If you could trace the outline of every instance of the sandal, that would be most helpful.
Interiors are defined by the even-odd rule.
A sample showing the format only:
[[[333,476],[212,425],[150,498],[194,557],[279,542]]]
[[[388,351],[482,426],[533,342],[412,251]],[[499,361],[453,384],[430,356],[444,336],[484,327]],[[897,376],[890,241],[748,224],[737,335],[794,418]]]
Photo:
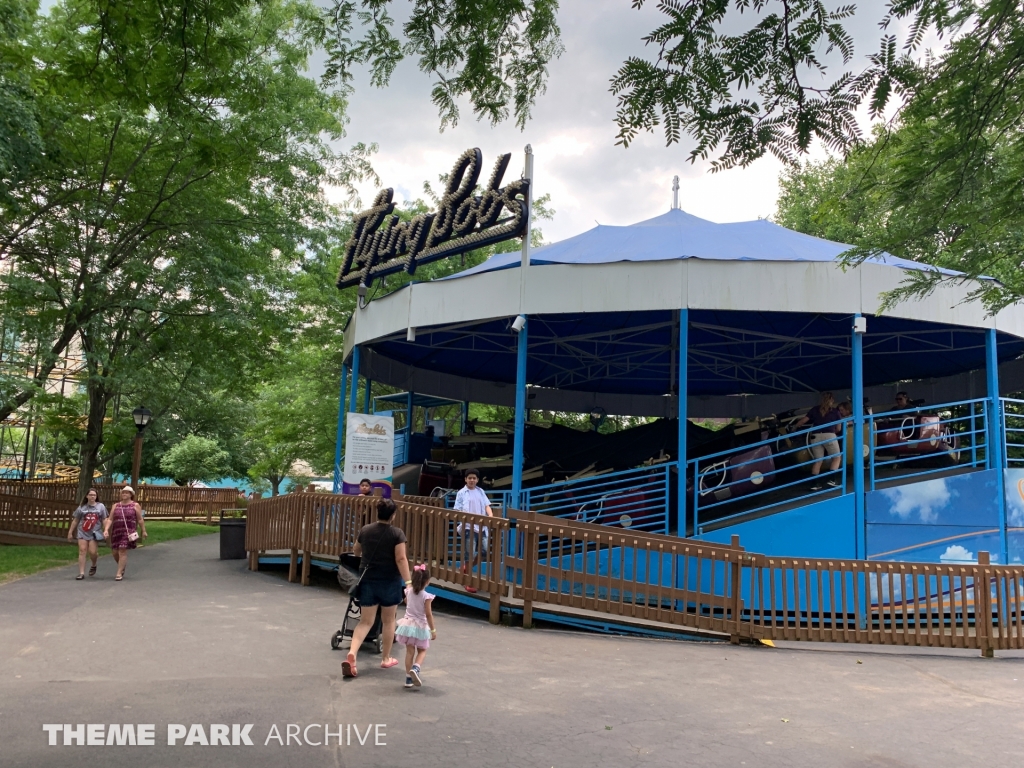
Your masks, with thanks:
[[[398,658],[390,657],[388,659],[382,660],[381,667],[383,669],[389,669],[399,664]]]
[[[85,578],[84,574],[80,574],[75,577],[75,580],[82,580]]]
[[[97,571],[97,565],[92,565],[90,568],[88,575],[91,576],[95,576]]]
[[[358,676],[358,671],[357,671],[355,655],[351,653],[349,653],[346,659],[342,663],[342,669],[343,677],[354,678]]]
[[[118,581],[122,581],[123,577],[123,574],[120,574],[116,575],[114,580],[120,582]]]

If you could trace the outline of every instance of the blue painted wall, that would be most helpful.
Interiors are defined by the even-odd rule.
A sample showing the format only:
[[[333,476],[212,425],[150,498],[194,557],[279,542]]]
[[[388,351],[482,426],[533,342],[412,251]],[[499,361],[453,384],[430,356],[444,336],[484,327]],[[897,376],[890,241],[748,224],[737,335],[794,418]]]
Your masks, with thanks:
[[[993,563],[1000,560],[1000,527],[997,476],[995,470],[984,470],[963,475],[927,480],[871,492],[866,495],[867,539],[868,558],[876,560],[944,563],[977,562],[978,551],[989,551]]]
[[[1016,468],[1004,469],[1005,496],[1007,523],[1008,527],[1007,534],[1009,557],[1009,563],[1024,563],[1024,469]]]
[[[779,556],[852,558],[856,556],[854,499],[851,494],[819,502],[759,519],[740,523],[703,534],[697,538],[711,542],[729,544],[733,534],[740,536],[740,544],[748,551]]]

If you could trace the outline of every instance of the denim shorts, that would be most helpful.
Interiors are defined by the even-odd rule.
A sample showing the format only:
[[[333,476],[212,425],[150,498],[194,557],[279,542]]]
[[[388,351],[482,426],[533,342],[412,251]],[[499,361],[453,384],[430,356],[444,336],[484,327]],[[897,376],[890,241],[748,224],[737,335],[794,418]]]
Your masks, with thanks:
[[[373,580],[365,577],[359,586],[358,599],[361,607],[370,607],[374,606],[389,607],[397,606],[404,599],[404,585],[401,578],[387,581]]]

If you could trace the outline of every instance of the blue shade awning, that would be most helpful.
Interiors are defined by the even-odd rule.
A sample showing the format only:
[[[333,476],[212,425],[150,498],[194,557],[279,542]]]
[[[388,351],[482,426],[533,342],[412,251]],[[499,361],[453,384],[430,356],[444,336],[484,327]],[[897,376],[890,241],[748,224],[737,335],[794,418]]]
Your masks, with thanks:
[[[804,392],[848,389],[851,385],[850,316],[796,312],[779,313],[707,310],[690,310],[688,391],[691,396]],[[532,386],[601,393],[664,395],[676,390],[677,313],[665,311],[533,315],[530,319],[527,379]],[[870,318],[864,344],[864,381],[867,386],[952,375],[981,368],[985,365],[985,330],[881,316]],[[516,379],[516,335],[509,327],[509,319],[503,317],[448,329],[420,328],[415,343],[397,337],[372,344],[378,353],[413,367],[512,385]],[[1011,360],[1024,352],[1024,339],[999,333],[999,360]]]
[[[763,261],[832,262],[854,246],[829,241],[790,230],[766,220],[719,224],[705,220],[676,209],[657,217],[628,226],[601,225],[574,237],[531,251],[531,265],[560,264],[596,264],[618,262],[643,262],[688,259]],[[479,265],[447,278],[454,279],[475,274],[520,266],[521,253],[513,252],[496,255]],[[949,277],[960,273],[888,255],[867,261],[904,269],[936,271]]]

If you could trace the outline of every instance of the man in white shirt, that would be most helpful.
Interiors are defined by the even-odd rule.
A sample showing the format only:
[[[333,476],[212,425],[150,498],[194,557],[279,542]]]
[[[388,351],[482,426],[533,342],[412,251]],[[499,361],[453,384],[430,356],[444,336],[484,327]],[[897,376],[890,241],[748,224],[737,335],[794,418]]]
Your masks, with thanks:
[[[468,469],[465,475],[465,487],[457,493],[454,506],[455,510],[469,514],[494,516],[489,501],[484,491],[478,487],[479,476],[476,470]],[[468,573],[479,564],[482,556],[487,551],[488,541],[488,530],[478,525],[460,524],[463,544],[463,562],[462,571]],[[466,592],[477,592],[477,588],[466,586]]]

